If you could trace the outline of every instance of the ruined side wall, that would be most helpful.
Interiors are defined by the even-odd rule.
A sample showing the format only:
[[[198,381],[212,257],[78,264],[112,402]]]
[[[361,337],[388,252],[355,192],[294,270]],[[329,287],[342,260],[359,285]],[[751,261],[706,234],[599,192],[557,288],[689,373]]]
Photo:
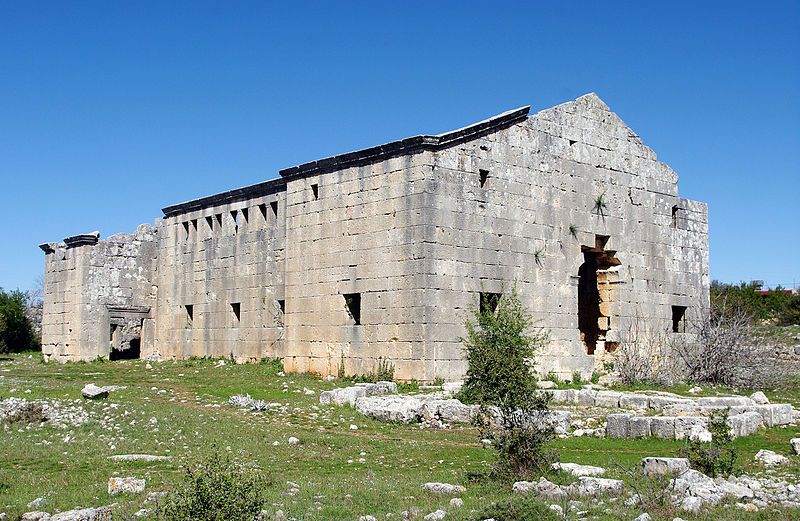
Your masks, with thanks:
[[[153,284],[156,265],[156,230],[148,225],[142,225],[131,235],[124,234],[116,235],[92,244],[82,244],[70,247],[63,243],[50,245],[50,252],[46,253],[45,288],[42,340],[44,357],[58,361],[87,360],[109,356],[110,346],[109,307],[150,309],[155,303],[156,289]],[[152,322],[145,319],[142,342],[142,353],[152,344]]]
[[[676,174],[664,164],[593,94],[539,113],[519,125],[438,153],[434,169],[436,204],[436,244],[432,246],[435,276],[433,287],[439,296],[429,321],[438,355],[463,371],[463,363],[457,359],[457,337],[464,332],[458,312],[477,302],[479,292],[500,292],[516,279],[521,296],[541,325],[549,331],[552,339],[538,369],[543,372],[554,371],[567,375],[577,370],[590,374],[601,351],[590,357],[580,339],[578,324],[578,270],[584,260],[580,246],[595,246],[595,235],[611,236],[604,248],[616,251],[621,265],[608,271],[604,308],[610,319],[609,341],[617,341],[637,314],[647,320],[649,327],[670,330],[672,304],[697,308],[708,302],[707,214],[705,204],[678,198]],[[485,186],[480,188],[480,169],[489,171]],[[672,224],[672,206],[680,207],[675,228]],[[601,213],[595,205],[600,195],[605,205]],[[455,374],[442,371],[436,376],[451,377]]]
[[[230,357],[240,362],[252,361],[267,357],[279,356],[283,348],[283,314],[280,303],[283,299],[285,232],[285,191],[228,204],[221,204],[165,218],[159,238],[159,272],[155,353],[164,358],[187,358],[191,356]],[[233,308],[238,303],[238,319]]]
[[[346,374],[360,374],[375,371],[379,358],[389,359],[395,367],[395,377],[402,379],[432,379],[432,366],[435,358],[425,341],[428,330],[428,274],[430,270],[426,250],[431,239],[426,222],[430,220],[431,196],[427,191],[430,172],[431,152],[420,153],[290,181],[287,185],[287,254],[286,267],[287,343],[285,364],[288,370],[336,374],[343,357]],[[345,301],[345,294],[359,294],[361,299],[360,326],[349,313]]]

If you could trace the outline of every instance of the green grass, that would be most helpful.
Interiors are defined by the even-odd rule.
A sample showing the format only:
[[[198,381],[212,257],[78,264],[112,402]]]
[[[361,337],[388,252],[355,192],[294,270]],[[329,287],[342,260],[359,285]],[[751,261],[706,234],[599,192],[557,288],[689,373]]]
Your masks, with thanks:
[[[272,363],[215,366],[217,361],[196,359],[179,362],[153,363],[150,370],[144,361],[78,363],[63,365],[41,363],[37,354],[25,353],[0,361],[0,397],[48,398],[77,401],[93,415],[91,423],[64,430],[48,426],[27,429],[16,424],[0,432],[0,511],[15,516],[27,511],[26,504],[41,495],[47,499],[46,511],[119,503],[119,512],[130,514],[142,508],[144,496],[108,496],[106,489],[109,476],[139,476],[147,480],[147,491],[167,491],[180,479],[182,467],[206,456],[214,444],[238,459],[256,463],[268,477],[268,510],[281,509],[295,519],[354,519],[369,513],[380,519],[414,506],[424,514],[442,508],[449,511],[447,519],[478,519],[479,512],[495,502],[509,502],[510,485],[487,480],[468,481],[468,475],[485,474],[492,462],[492,453],[480,445],[475,429],[424,430],[415,425],[384,424],[365,418],[349,408],[318,406],[318,392],[338,385],[309,375],[278,376],[281,367]],[[607,467],[611,478],[624,476],[617,465],[633,466],[645,455],[677,455],[683,444],[677,441],[570,438],[556,441],[562,460]],[[753,455],[762,447],[789,455],[789,439],[799,435],[797,428],[776,429],[736,441],[744,468],[754,472]],[[456,511],[448,506],[449,498],[421,493],[420,485],[428,480],[465,484],[464,506]],[[234,409],[226,404],[229,395],[246,392],[255,398],[283,404],[286,409],[259,414]],[[614,504],[613,514],[603,513],[612,503],[596,504],[586,500],[583,508],[598,519],[634,518],[641,512]],[[88,383],[129,386],[100,401],[83,401],[79,390]],[[107,455],[143,453],[173,456],[168,462],[111,462]],[[736,519],[790,519],[794,512],[749,514],[736,510]],[[707,518],[726,519],[734,512],[721,507]],[[284,495],[289,480],[301,485],[297,496]],[[302,439],[300,446],[287,445],[289,435]],[[790,470],[800,476],[799,460],[795,457]]]

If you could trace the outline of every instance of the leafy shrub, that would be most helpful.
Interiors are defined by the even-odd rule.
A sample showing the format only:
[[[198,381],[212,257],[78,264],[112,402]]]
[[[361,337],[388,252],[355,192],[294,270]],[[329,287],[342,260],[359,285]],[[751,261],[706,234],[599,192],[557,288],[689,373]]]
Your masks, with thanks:
[[[461,400],[467,403],[475,403],[515,409],[527,403],[536,390],[536,380],[533,373],[535,352],[548,342],[548,334],[541,330],[532,330],[533,321],[514,288],[511,293],[500,298],[496,310],[492,311],[487,297],[482,307],[473,306],[465,324],[468,335],[461,340],[465,347],[468,366],[463,387],[459,394]]]
[[[481,306],[475,306],[466,322],[467,336],[461,340],[465,346],[468,367],[464,385],[459,395],[462,401],[482,405],[476,419],[482,438],[489,439],[497,457],[493,472],[495,476],[503,479],[529,476],[549,469],[551,463],[557,460],[557,453],[548,446],[555,438],[555,427],[549,415],[550,394],[537,391],[533,370],[536,351],[546,344],[548,335],[540,330],[531,331],[533,322],[514,287],[511,293],[500,298],[494,311],[487,301]]]
[[[30,319],[26,313],[26,306],[29,299],[27,293],[18,290],[6,292],[0,287],[0,353],[19,352],[40,349],[40,344]]]
[[[555,512],[545,503],[540,499],[532,495],[526,495],[514,494],[488,506],[482,509],[473,519],[477,520],[492,519],[499,521],[542,520],[555,520],[564,519]]]
[[[251,521],[258,516],[265,504],[264,489],[268,483],[256,469],[243,467],[232,462],[229,456],[222,456],[216,447],[212,447],[212,452],[197,468],[185,467],[182,481],[176,490],[168,496],[163,507],[158,509],[157,518],[169,521],[207,521],[212,520]]]
[[[736,450],[733,442],[734,438],[728,424],[728,408],[712,415],[709,421],[709,429],[713,439],[709,442],[704,442],[697,440],[687,440],[687,444],[682,452],[689,460],[692,468],[712,477],[730,475],[736,473]]]

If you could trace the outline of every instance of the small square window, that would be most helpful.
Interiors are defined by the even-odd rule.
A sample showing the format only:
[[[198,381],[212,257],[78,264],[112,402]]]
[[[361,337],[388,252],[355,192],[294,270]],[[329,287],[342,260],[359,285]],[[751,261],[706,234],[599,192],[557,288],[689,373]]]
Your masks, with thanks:
[[[674,228],[678,228],[679,221],[681,208],[679,206],[675,205],[676,206],[672,206],[671,217],[672,215],[671,227]]]
[[[360,293],[352,293],[350,294],[344,294],[345,304],[347,310],[355,325],[361,325],[361,297]]]
[[[480,169],[479,172],[479,183],[481,188],[485,188],[487,182],[489,177],[489,170],[484,169]]]
[[[481,313],[488,312],[493,313],[497,310],[502,294],[500,293],[481,292],[480,295],[479,312]]]
[[[686,314],[687,306],[672,306],[672,331],[675,333],[686,333]]]
[[[186,320],[186,327],[190,329],[193,325],[193,305],[185,305],[184,308],[185,308]]]
[[[240,303],[231,303],[231,307],[234,317],[234,325],[238,325],[240,321]]]

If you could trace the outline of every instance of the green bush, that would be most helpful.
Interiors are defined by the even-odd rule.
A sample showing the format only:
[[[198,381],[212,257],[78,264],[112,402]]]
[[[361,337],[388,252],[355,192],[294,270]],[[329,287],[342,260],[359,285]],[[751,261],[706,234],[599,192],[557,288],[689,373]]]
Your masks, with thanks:
[[[728,284],[717,281],[712,281],[710,295],[712,313],[722,313],[742,310],[752,317],[754,321],[774,323],[780,325],[800,324],[800,295],[787,294],[779,287],[762,294],[754,283]]]
[[[514,287],[511,293],[500,298],[494,311],[488,301],[472,308],[472,316],[466,320],[467,337],[461,339],[465,347],[468,367],[464,385],[459,395],[461,401],[482,405],[476,419],[482,438],[489,439],[497,457],[492,474],[502,479],[522,478],[548,471],[552,462],[557,460],[557,453],[548,446],[555,438],[555,429],[550,417],[549,404],[552,395],[537,390],[533,369],[537,350],[546,345],[548,335],[540,330],[532,330],[533,322]]]
[[[533,373],[536,351],[547,344],[548,334],[540,329],[533,330],[533,321],[514,288],[509,295],[505,295],[498,301],[496,310],[492,311],[487,297],[483,306],[473,306],[465,323],[467,334],[461,341],[465,347],[465,355],[468,365],[465,381],[459,396],[463,402],[511,408],[517,408],[527,403],[536,390],[536,379]]]
[[[182,481],[176,490],[168,496],[163,507],[158,509],[157,518],[169,521],[253,521],[265,505],[264,489],[268,484],[257,469],[243,467],[232,462],[229,456],[223,456],[216,447],[212,447],[212,452],[197,468],[186,467]]]
[[[523,495],[515,494],[501,500],[482,509],[473,519],[477,520],[492,519],[497,521],[548,520],[555,520],[564,519],[555,512],[545,503],[540,499],[532,495]]]
[[[687,439],[687,444],[683,451],[684,457],[688,457],[692,468],[712,477],[730,475],[736,473],[736,450],[734,444],[734,439],[728,424],[728,408],[712,415],[709,421],[709,430],[713,439],[709,442],[705,442]]]
[[[40,349],[40,343],[34,331],[33,325],[26,313],[26,307],[28,300],[28,294],[19,290],[7,292],[0,288],[0,353],[19,352]]]

